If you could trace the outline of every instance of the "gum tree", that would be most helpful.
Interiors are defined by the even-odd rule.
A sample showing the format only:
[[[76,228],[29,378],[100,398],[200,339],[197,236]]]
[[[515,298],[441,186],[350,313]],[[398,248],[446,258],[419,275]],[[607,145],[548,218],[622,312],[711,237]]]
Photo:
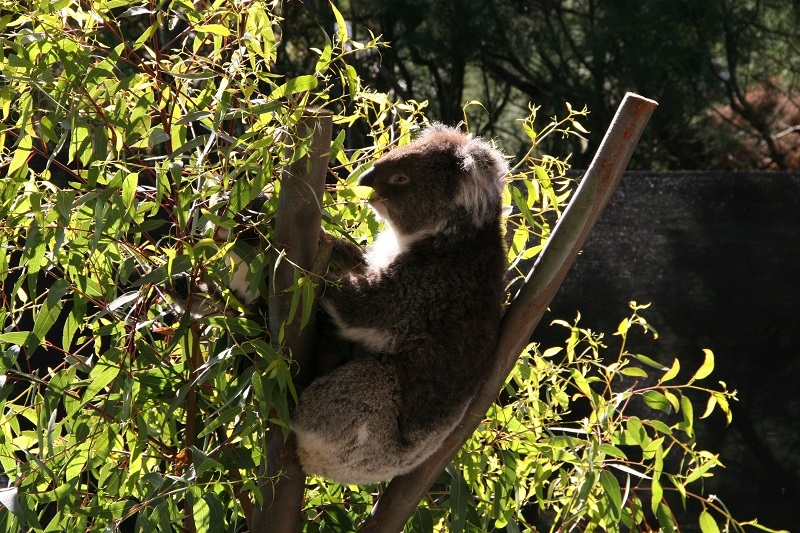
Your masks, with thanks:
[[[319,172],[319,160],[329,178],[316,210],[325,229],[367,245],[379,224],[363,204],[363,192],[354,185],[359,173],[389,148],[406,142],[424,122],[424,102],[398,101],[363,86],[350,60],[375,48],[379,40],[353,41],[337,9],[330,10],[338,29],[320,36],[313,63],[305,74],[286,76],[276,71],[282,23],[278,2],[220,2],[203,6],[181,1],[165,5],[112,1],[61,1],[31,5],[4,3],[0,21],[2,43],[0,227],[1,320],[0,410],[0,525],[8,531],[256,531],[271,527],[261,514],[270,509],[272,489],[284,473],[270,446],[282,447],[302,367],[289,338],[310,328],[322,261],[303,267],[283,248],[277,217],[295,178]],[[709,398],[704,415],[720,408],[729,416],[730,391],[698,385],[714,365],[710,354],[690,382],[673,385],[678,362],[668,369],[622,350],[611,363],[598,336],[572,324],[564,348],[527,346],[503,390],[471,439],[451,461],[405,527],[410,530],[534,530],[529,511],[536,506],[552,514],[552,530],[576,525],[614,530],[675,524],[666,493],[702,502],[701,527],[710,532],[723,523],[742,529],[723,506],[692,488],[719,461],[693,445],[693,408],[684,391],[697,388]],[[508,189],[511,278],[520,277],[548,239],[574,184],[563,175],[568,164],[538,151],[543,139],[582,133],[585,112],[568,107],[562,117],[542,120],[535,107],[519,125],[531,149],[515,166]],[[224,287],[232,269],[230,251],[247,258],[248,279],[265,295],[281,297],[286,318],[277,321],[273,302],[248,310],[223,288],[230,311],[197,318],[175,311],[166,297],[171,280],[183,276]],[[318,478],[303,481],[304,499],[293,512],[303,531],[353,530],[364,522],[382,487],[342,487]],[[257,241],[215,242],[208,225],[231,229],[242,223],[235,215],[264,191],[270,198],[246,229]],[[625,339],[633,324],[649,328],[636,307],[617,332]],[[348,141],[354,128],[369,132],[370,145],[356,148]],[[332,139],[319,146],[319,123],[330,120]],[[632,414],[627,407],[639,399],[658,413]],[[666,458],[680,457],[677,469],[668,471]],[[570,416],[579,407],[587,417]]]

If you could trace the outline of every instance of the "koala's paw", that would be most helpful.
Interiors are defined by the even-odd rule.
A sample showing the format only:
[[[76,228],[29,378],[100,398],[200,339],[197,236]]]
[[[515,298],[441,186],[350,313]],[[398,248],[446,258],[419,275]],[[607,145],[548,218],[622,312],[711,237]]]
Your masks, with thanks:
[[[168,286],[166,288],[167,294],[176,299],[185,301],[190,297],[192,283],[189,274],[184,272],[173,276],[168,282]]]
[[[194,281],[188,273],[180,273],[172,277],[165,286],[165,293],[175,310],[180,313],[188,312],[196,318],[232,312],[227,309],[218,288],[210,284]]]
[[[357,245],[347,240],[339,238],[326,234],[326,239],[333,239],[329,263],[332,273],[336,274],[340,277],[347,272],[358,272],[363,270],[365,266],[365,262],[364,251]]]

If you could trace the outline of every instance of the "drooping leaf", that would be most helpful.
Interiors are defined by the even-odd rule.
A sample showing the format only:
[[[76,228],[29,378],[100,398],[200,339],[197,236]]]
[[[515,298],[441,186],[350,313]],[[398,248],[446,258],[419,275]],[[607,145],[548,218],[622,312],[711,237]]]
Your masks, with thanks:
[[[651,390],[643,393],[643,399],[648,406],[654,409],[667,413],[671,413],[671,404],[663,394],[655,390]]]
[[[619,483],[613,474],[606,470],[600,472],[600,482],[603,489],[602,495],[610,505],[610,509],[614,520],[619,520],[622,512],[622,497]]]
[[[451,479],[450,488],[450,514],[449,531],[455,533],[461,533],[464,529],[466,520],[468,501],[470,497],[469,489],[461,473],[452,464],[445,468]]]
[[[32,333],[28,340],[27,346],[33,349],[33,345],[43,342],[47,333],[59,317],[63,304],[62,299],[70,288],[69,283],[63,279],[57,279],[48,291],[44,302],[40,308],[34,322]]]
[[[702,533],[719,533],[720,530],[716,522],[711,514],[706,510],[702,510],[704,511],[700,514],[698,522]]]
[[[695,380],[700,380],[706,377],[712,373],[714,368],[714,355],[712,351],[708,349],[703,349],[704,355],[704,362],[700,367],[695,373],[692,379]]]
[[[664,383],[669,381],[676,377],[680,369],[680,361],[676,358],[673,363],[670,369],[663,375],[659,381],[659,383]]]

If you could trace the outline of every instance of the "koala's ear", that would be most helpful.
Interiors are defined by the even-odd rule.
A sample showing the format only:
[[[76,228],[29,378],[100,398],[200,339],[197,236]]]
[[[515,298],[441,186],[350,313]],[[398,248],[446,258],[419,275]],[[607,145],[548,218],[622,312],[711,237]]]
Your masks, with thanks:
[[[474,138],[470,136],[469,140],[462,146],[459,155],[461,159],[462,168],[477,179],[487,179],[493,181],[501,181],[508,172],[508,164],[500,152],[492,147],[488,142]]]
[[[480,226],[494,216],[495,208],[499,208],[504,182],[504,178],[508,171],[508,165],[502,154],[485,141],[470,137],[460,146],[458,151],[461,167],[466,174],[456,198],[456,204],[460,205],[470,213],[476,225]]]

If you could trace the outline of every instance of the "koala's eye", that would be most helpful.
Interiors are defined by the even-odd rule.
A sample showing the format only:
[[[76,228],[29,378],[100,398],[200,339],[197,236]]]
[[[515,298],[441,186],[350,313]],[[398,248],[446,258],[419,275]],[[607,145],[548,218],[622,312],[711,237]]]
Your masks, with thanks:
[[[410,183],[410,179],[407,175],[403,174],[395,174],[388,179],[388,183],[392,185],[404,185]]]

